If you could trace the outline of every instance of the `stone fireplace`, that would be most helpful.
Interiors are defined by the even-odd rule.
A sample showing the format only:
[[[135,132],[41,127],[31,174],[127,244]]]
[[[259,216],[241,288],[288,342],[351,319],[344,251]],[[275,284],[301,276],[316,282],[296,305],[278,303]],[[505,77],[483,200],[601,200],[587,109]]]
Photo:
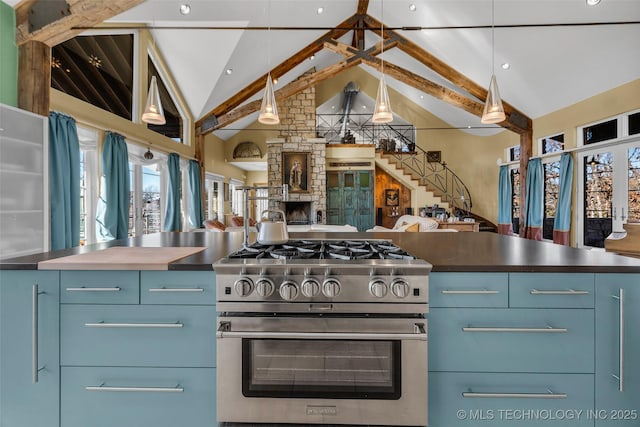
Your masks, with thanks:
[[[315,87],[311,87],[285,100],[278,107],[281,122],[279,138],[267,140],[268,150],[268,169],[269,209],[281,209],[287,213],[287,222],[294,224],[310,224],[318,222],[324,223],[326,216],[326,142],[324,138],[316,138],[316,116]],[[309,153],[309,160],[305,172],[305,189],[290,188],[287,196],[283,198],[281,185],[290,183],[284,181],[286,172],[291,172],[288,165],[286,171],[283,162],[283,153]]]

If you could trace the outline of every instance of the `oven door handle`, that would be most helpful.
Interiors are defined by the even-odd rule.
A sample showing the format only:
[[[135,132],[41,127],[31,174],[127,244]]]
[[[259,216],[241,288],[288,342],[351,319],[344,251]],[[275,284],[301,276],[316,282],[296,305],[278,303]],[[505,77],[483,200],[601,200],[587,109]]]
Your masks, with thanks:
[[[338,339],[361,340],[418,340],[427,341],[427,334],[423,323],[416,323],[414,326],[416,333],[365,333],[343,332],[275,332],[253,331],[231,331],[229,322],[221,322],[217,332],[217,338],[243,338],[266,339]]]

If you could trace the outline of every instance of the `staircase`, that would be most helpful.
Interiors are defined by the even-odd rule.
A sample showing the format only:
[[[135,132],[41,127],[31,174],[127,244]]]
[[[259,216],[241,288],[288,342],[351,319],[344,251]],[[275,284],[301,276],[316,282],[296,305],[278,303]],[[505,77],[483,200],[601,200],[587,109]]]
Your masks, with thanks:
[[[458,176],[442,162],[428,161],[426,152],[419,147],[411,147],[416,150],[412,152],[401,152],[376,150],[376,164],[397,178],[405,182],[409,181],[414,185],[408,185],[417,189],[418,206],[432,205],[437,203],[440,207],[444,207],[452,215],[461,217],[473,218],[479,223],[480,231],[486,231],[497,232],[497,226],[483,217],[472,213],[472,199],[468,189]]]

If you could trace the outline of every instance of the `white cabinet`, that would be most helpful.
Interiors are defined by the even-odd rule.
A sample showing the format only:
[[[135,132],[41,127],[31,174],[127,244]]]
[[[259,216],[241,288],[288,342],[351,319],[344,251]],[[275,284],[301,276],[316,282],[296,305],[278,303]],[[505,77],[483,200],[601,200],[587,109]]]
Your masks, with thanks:
[[[0,258],[4,258],[43,252],[49,250],[49,213],[48,166],[49,162],[48,143],[48,118],[2,104],[0,104],[0,237]]]

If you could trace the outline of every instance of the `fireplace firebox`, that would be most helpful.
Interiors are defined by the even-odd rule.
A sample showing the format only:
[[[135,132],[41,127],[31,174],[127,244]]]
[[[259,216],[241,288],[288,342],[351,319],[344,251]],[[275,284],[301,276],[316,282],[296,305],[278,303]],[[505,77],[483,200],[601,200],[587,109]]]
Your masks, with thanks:
[[[297,201],[293,202],[283,202],[284,206],[284,210],[286,218],[287,224],[294,225],[307,225],[311,224],[311,202]]]

